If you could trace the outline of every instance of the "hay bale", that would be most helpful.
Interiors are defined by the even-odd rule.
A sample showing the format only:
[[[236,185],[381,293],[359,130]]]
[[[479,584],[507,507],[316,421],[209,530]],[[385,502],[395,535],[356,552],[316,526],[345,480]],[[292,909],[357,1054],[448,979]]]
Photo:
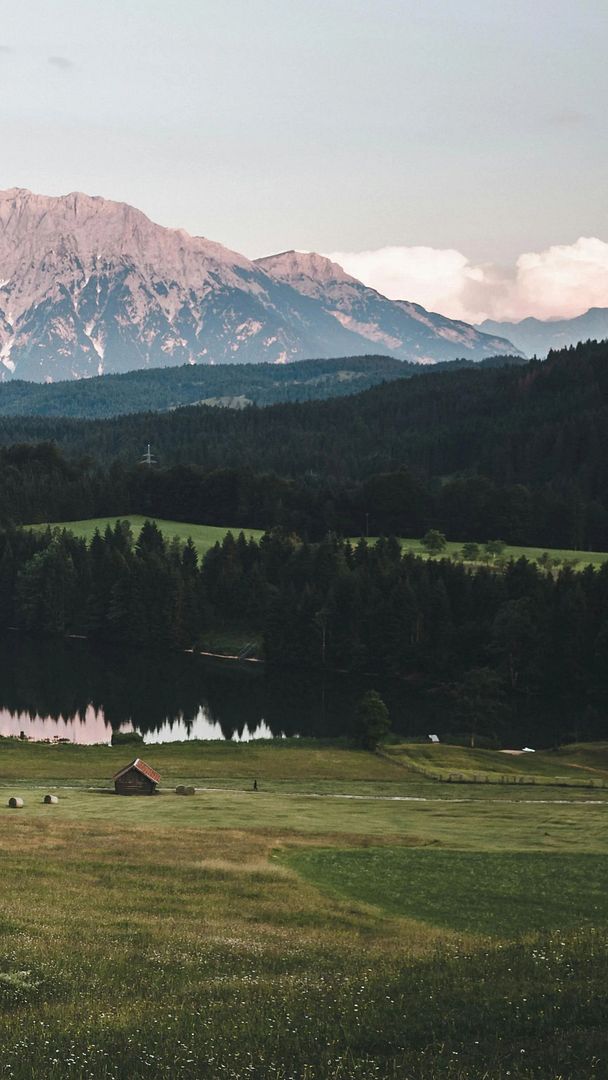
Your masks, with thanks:
[[[44,796],[43,803],[47,805],[53,805],[58,803],[58,798],[56,795],[48,794]]]
[[[183,785],[178,785],[175,790],[176,795],[184,795],[185,793],[185,786]]]
[[[8,801],[8,806],[12,808],[21,808],[24,806],[24,802],[22,798],[18,797],[10,797]]]
[[[193,786],[187,786],[184,790],[184,794],[188,796],[192,796],[195,795],[195,787]]]

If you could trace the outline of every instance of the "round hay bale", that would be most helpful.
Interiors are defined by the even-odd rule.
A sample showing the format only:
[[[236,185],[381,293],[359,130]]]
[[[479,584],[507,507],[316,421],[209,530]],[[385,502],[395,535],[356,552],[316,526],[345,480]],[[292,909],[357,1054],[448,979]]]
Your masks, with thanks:
[[[18,797],[10,797],[8,801],[8,806],[12,808],[21,808],[24,806],[24,802],[22,798]]]
[[[185,793],[185,789],[184,785],[178,785],[175,790],[176,795],[184,795]]]
[[[187,786],[184,790],[184,794],[188,796],[192,796],[195,795],[195,787],[193,786]]]
[[[59,800],[57,796],[50,794],[44,795],[43,803],[47,805],[52,805],[57,804]]]

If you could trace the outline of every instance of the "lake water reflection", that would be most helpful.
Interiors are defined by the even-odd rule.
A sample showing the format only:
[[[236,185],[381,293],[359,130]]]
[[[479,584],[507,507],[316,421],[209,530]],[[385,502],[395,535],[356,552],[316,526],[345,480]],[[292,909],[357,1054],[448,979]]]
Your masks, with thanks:
[[[64,739],[80,744],[109,743],[113,730],[137,730],[148,743],[195,739],[226,739],[244,741],[261,738],[351,736],[355,709],[362,692],[371,688],[378,690],[389,708],[393,730],[403,736],[453,732],[455,721],[445,704],[442,708],[437,697],[395,681],[344,676],[323,677],[305,672],[269,673],[262,665],[236,666],[190,654],[158,654],[89,645],[86,641],[33,639],[15,632],[0,637],[0,735],[25,736],[34,739]],[[559,737],[571,738],[579,719],[550,702],[529,709],[524,701],[522,711],[503,723],[500,735],[507,745],[551,746]],[[596,738],[605,736],[587,724],[578,737]]]
[[[110,743],[113,727],[102,712],[89,705],[86,709],[84,715],[51,717],[10,712],[7,708],[0,710],[0,736],[25,737],[35,741],[51,739],[83,744]],[[219,722],[211,720],[202,706],[197,716],[187,722],[182,716],[168,718],[159,727],[144,733],[146,743],[158,743],[191,739],[212,740],[223,740],[227,738]],[[233,741],[249,741],[255,739],[267,739],[276,737],[263,719],[251,731],[246,723],[241,732],[235,731],[231,737]],[[113,726],[115,730],[126,732],[134,730],[134,725],[130,720]]]
[[[83,641],[32,639],[16,633],[0,638],[0,735],[25,736],[31,739],[63,739],[82,744],[109,743],[113,730],[140,732],[148,743],[195,739],[229,739],[237,741],[274,737],[348,734],[356,699],[367,684],[344,678],[325,680],[297,673],[269,676],[261,666],[235,666],[189,654],[159,654],[94,647]]]

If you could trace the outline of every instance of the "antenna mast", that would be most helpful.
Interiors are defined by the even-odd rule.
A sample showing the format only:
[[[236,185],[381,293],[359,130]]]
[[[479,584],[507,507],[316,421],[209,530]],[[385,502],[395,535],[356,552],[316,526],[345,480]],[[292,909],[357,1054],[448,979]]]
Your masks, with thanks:
[[[151,446],[148,442],[146,452],[141,456],[139,463],[146,465],[150,467],[155,464],[158,464],[155,458],[151,452]]]

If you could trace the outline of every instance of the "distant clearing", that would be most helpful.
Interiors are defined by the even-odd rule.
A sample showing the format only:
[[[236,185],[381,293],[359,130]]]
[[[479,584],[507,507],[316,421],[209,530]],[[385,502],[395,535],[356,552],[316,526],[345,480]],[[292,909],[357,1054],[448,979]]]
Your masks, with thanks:
[[[231,531],[236,536],[242,530],[246,536],[259,540],[263,534],[264,530],[244,528],[240,526],[214,526],[174,521],[152,517],[167,540],[177,537],[184,541],[190,536],[201,555]],[[608,560],[608,552],[584,551],[511,545],[506,545],[502,554],[503,559],[525,558],[535,562],[545,554],[561,562],[568,561],[580,568],[589,565],[599,566]],[[75,521],[52,522],[26,526],[34,529],[63,528],[87,540],[91,539],[96,529],[103,532],[108,524],[113,527],[118,520],[128,520],[136,537],[147,518],[142,515],[129,514],[120,516],[87,519]],[[410,538],[399,538],[402,549],[419,557],[428,558],[428,554],[423,547],[420,539]],[[438,557],[460,558],[464,541],[448,541],[444,552]],[[371,545],[377,542],[378,537],[369,537],[368,541]],[[352,537],[351,542],[355,545],[360,538]],[[482,550],[484,541],[478,541]]]
[[[501,559],[516,559],[524,557],[530,561],[536,561],[546,553],[553,559],[571,561],[581,568],[587,565],[600,565],[608,560],[608,553],[604,552],[511,545],[507,544],[502,552]],[[428,554],[423,547],[420,539],[399,539],[403,549],[421,557],[428,558]],[[464,541],[448,541],[445,550],[440,557],[460,558]],[[491,538],[487,537],[477,542],[480,548],[480,556],[482,556],[484,543]],[[495,560],[490,559],[488,564],[492,566]],[[476,562],[470,565],[478,565]]]
[[[176,536],[184,542],[190,537],[195,545],[199,554],[202,555],[217,543],[222,541],[228,531],[232,531],[236,537],[241,530],[238,526],[231,529],[226,527],[195,524],[173,521],[140,515],[124,515],[120,516],[88,519],[76,521],[53,522],[26,526],[40,531],[48,527],[65,529],[80,537],[90,541],[97,529],[101,534],[109,524],[112,529],[118,520],[129,521],[136,539],[146,520],[154,520],[168,542]],[[246,536],[259,540],[263,534],[262,530],[243,529]]]

